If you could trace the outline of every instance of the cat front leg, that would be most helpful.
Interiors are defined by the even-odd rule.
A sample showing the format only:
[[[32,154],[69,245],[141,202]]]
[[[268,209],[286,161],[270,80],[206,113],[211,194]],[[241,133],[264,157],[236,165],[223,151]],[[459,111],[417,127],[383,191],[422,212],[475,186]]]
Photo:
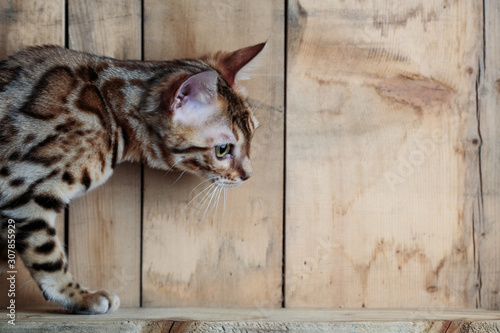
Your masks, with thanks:
[[[58,238],[54,227],[55,223],[56,213],[36,207],[36,203],[28,204],[23,207],[24,212],[30,212],[30,218],[14,219],[3,218],[2,224],[15,221],[16,239],[16,251],[41,289],[46,300],[55,301],[72,312],[84,314],[96,314],[109,313],[118,309],[120,301],[117,296],[105,290],[90,291],[80,285],[74,278],[69,270],[68,260],[61,242]],[[15,215],[19,216],[23,212],[17,211]]]

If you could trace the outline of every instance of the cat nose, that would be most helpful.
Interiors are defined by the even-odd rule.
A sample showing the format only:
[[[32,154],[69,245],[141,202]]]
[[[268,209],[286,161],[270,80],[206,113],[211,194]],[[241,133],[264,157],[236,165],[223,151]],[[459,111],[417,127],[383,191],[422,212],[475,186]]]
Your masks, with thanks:
[[[240,167],[238,168],[238,172],[242,181],[244,181],[248,179],[252,176],[252,167],[250,161],[248,157],[242,159]]]
[[[239,178],[243,181],[244,181],[248,179],[252,176],[252,172],[251,171],[246,173]]]

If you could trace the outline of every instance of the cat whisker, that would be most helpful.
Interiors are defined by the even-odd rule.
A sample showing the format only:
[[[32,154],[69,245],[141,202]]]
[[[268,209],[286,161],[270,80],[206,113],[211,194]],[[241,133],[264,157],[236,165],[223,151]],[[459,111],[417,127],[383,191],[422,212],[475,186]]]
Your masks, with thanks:
[[[265,101],[271,96],[271,94],[275,92],[277,88],[275,87],[276,88],[272,89],[256,107],[252,109],[252,113],[256,113],[255,112],[264,102]]]
[[[184,170],[180,175],[175,181],[176,182],[174,182],[169,186],[171,187],[177,183],[184,174],[185,174],[186,170]]]
[[[217,178],[218,177],[210,177],[203,181],[190,191],[189,195],[188,196],[188,197],[191,196],[192,192],[196,190],[198,187],[207,182]]]
[[[196,198],[209,189],[214,186],[215,183],[213,183],[208,186],[199,193],[192,199],[188,202],[188,203],[181,211],[177,216],[176,218],[181,214],[184,212],[184,211]],[[201,185],[202,184],[211,179],[207,179],[198,185],[195,189]]]
[[[214,203],[212,207],[208,213],[209,215],[213,210],[213,217],[216,218],[217,216],[217,209],[219,205],[220,196],[220,192],[222,191],[221,187],[217,185],[217,189],[215,193],[214,199]]]
[[[195,210],[199,210],[197,209],[203,207],[204,204],[208,198],[215,186],[215,184],[212,184],[209,186],[201,192],[205,192],[207,189],[211,189],[209,191],[205,193],[202,199],[198,203],[195,208]]]
[[[203,212],[201,219],[198,223],[202,224],[206,217],[213,213],[215,218],[217,218],[219,211],[219,205],[222,205],[222,215],[221,220],[223,220],[225,215],[227,197],[226,193],[227,189],[221,181],[217,180],[207,186],[193,197],[179,213],[176,218],[182,214],[189,206],[201,196],[201,198],[194,208],[194,210],[198,212],[197,217]],[[208,182],[218,178],[217,176],[206,179],[202,181],[191,190],[188,196],[189,198],[197,188]],[[179,180],[185,172],[183,172],[171,186],[178,182]],[[223,200],[222,204],[220,203],[221,197]]]
[[[217,212],[218,204],[220,197],[220,193],[222,190],[220,186],[218,185],[215,192],[214,199],[214,203],[212,207],[210,209],[208,213],[209,216],[213,210],[214,211],[213,216],[215,219],[217,216]]]
[[[185,159],[186,158],[181,158],[170,167],[163,176],[163,178],[171,172],[175,165],[179,163]]]
[[[210,214],[214,207],[212,204],[213,200],[216,198],[218,189],[220,189],[216,186],[204,197],[203,201],[199,203],[200,208],[198,211],[198,217],[204,206],[206,205],[204,213],[202,219],[198,222],[201,224],[204,220],[206,216],[210,215]]]
[[[198,203],[194,209],[199,211],[209,199],[212,192],[215,188],[215,184],[213,184],[208,187],[209,189],[210,190],[206,192],[203,197]]]
[[[32,279],[30,279],[21,284],[18,288],[18,290],[22,290],[23,288],[27,288],[30,284],[36,282]]]
[[[220,200],[221,193],[223,190],[223,188],[219,186],[218,187],[218,192],[217,196],[214,216],[217,217],[217,213]]]
[[[226,207],[226,193],[227,189],[225,188],[223,188],[224,193],[223,210],[222,220],[224,219]]]
[[[203,216],[200,223],[202,223],[203,222],[205,217],[207,213],[207,211],[209,212],[213,211],[212,210],[211,208],[210,211],[207,210],[210,208],[213,199],[215,195],[218,190],[218,189],[217,185],[211,192],[210,200],[206,208]]]

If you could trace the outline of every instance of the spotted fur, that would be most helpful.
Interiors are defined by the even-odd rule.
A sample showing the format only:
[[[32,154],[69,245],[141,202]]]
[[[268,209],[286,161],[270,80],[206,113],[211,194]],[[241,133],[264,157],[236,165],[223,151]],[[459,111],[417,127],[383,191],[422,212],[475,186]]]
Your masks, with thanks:
[[[257,124],[246,99],[239,93],[236,74],[261,51],[264,43],[229,53],[222,52],[198,59],[189,59],[160,62],[122,61],[69,50],[55,46],[32,47],[0,63],[0,243],[6,244],[8,219],[16,220],[16,249],[46,298],[57,302],[75,313],[104,313],[116,310],[119,306],[119,297],[104,290],[91,292],[81,287],[69,271],[68,261],[54,226],[55,217],[72,199],[104,183],[111,175],[116,165],[124,161],[140,161],[152,167],[168,170],[172,168],[210,178],[220,186],[230,187],[239,185],[252,174],[249,156],[251,138]],[[231,145],[224,157],[217,156],[216,146]]]

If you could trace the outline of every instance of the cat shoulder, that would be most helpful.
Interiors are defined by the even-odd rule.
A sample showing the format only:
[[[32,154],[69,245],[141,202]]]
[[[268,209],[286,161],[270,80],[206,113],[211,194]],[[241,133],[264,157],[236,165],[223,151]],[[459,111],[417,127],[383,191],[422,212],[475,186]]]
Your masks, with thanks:
[[[4,61],[4,65],[10,65],[31,66],[46,63],[76,63],[90,59],[95,56],[88,53],[76,51],[57,45],[43,45],[39,46],[29,46],[15,54],[11,55],[8,59]]]
[[[63,54],[67,54],[69,50],[61,46],[55,45],[40,45],[38,46],[29,46],[10,56],[7,60],[20,60],[30,58],[41,57],[58,56]]]

